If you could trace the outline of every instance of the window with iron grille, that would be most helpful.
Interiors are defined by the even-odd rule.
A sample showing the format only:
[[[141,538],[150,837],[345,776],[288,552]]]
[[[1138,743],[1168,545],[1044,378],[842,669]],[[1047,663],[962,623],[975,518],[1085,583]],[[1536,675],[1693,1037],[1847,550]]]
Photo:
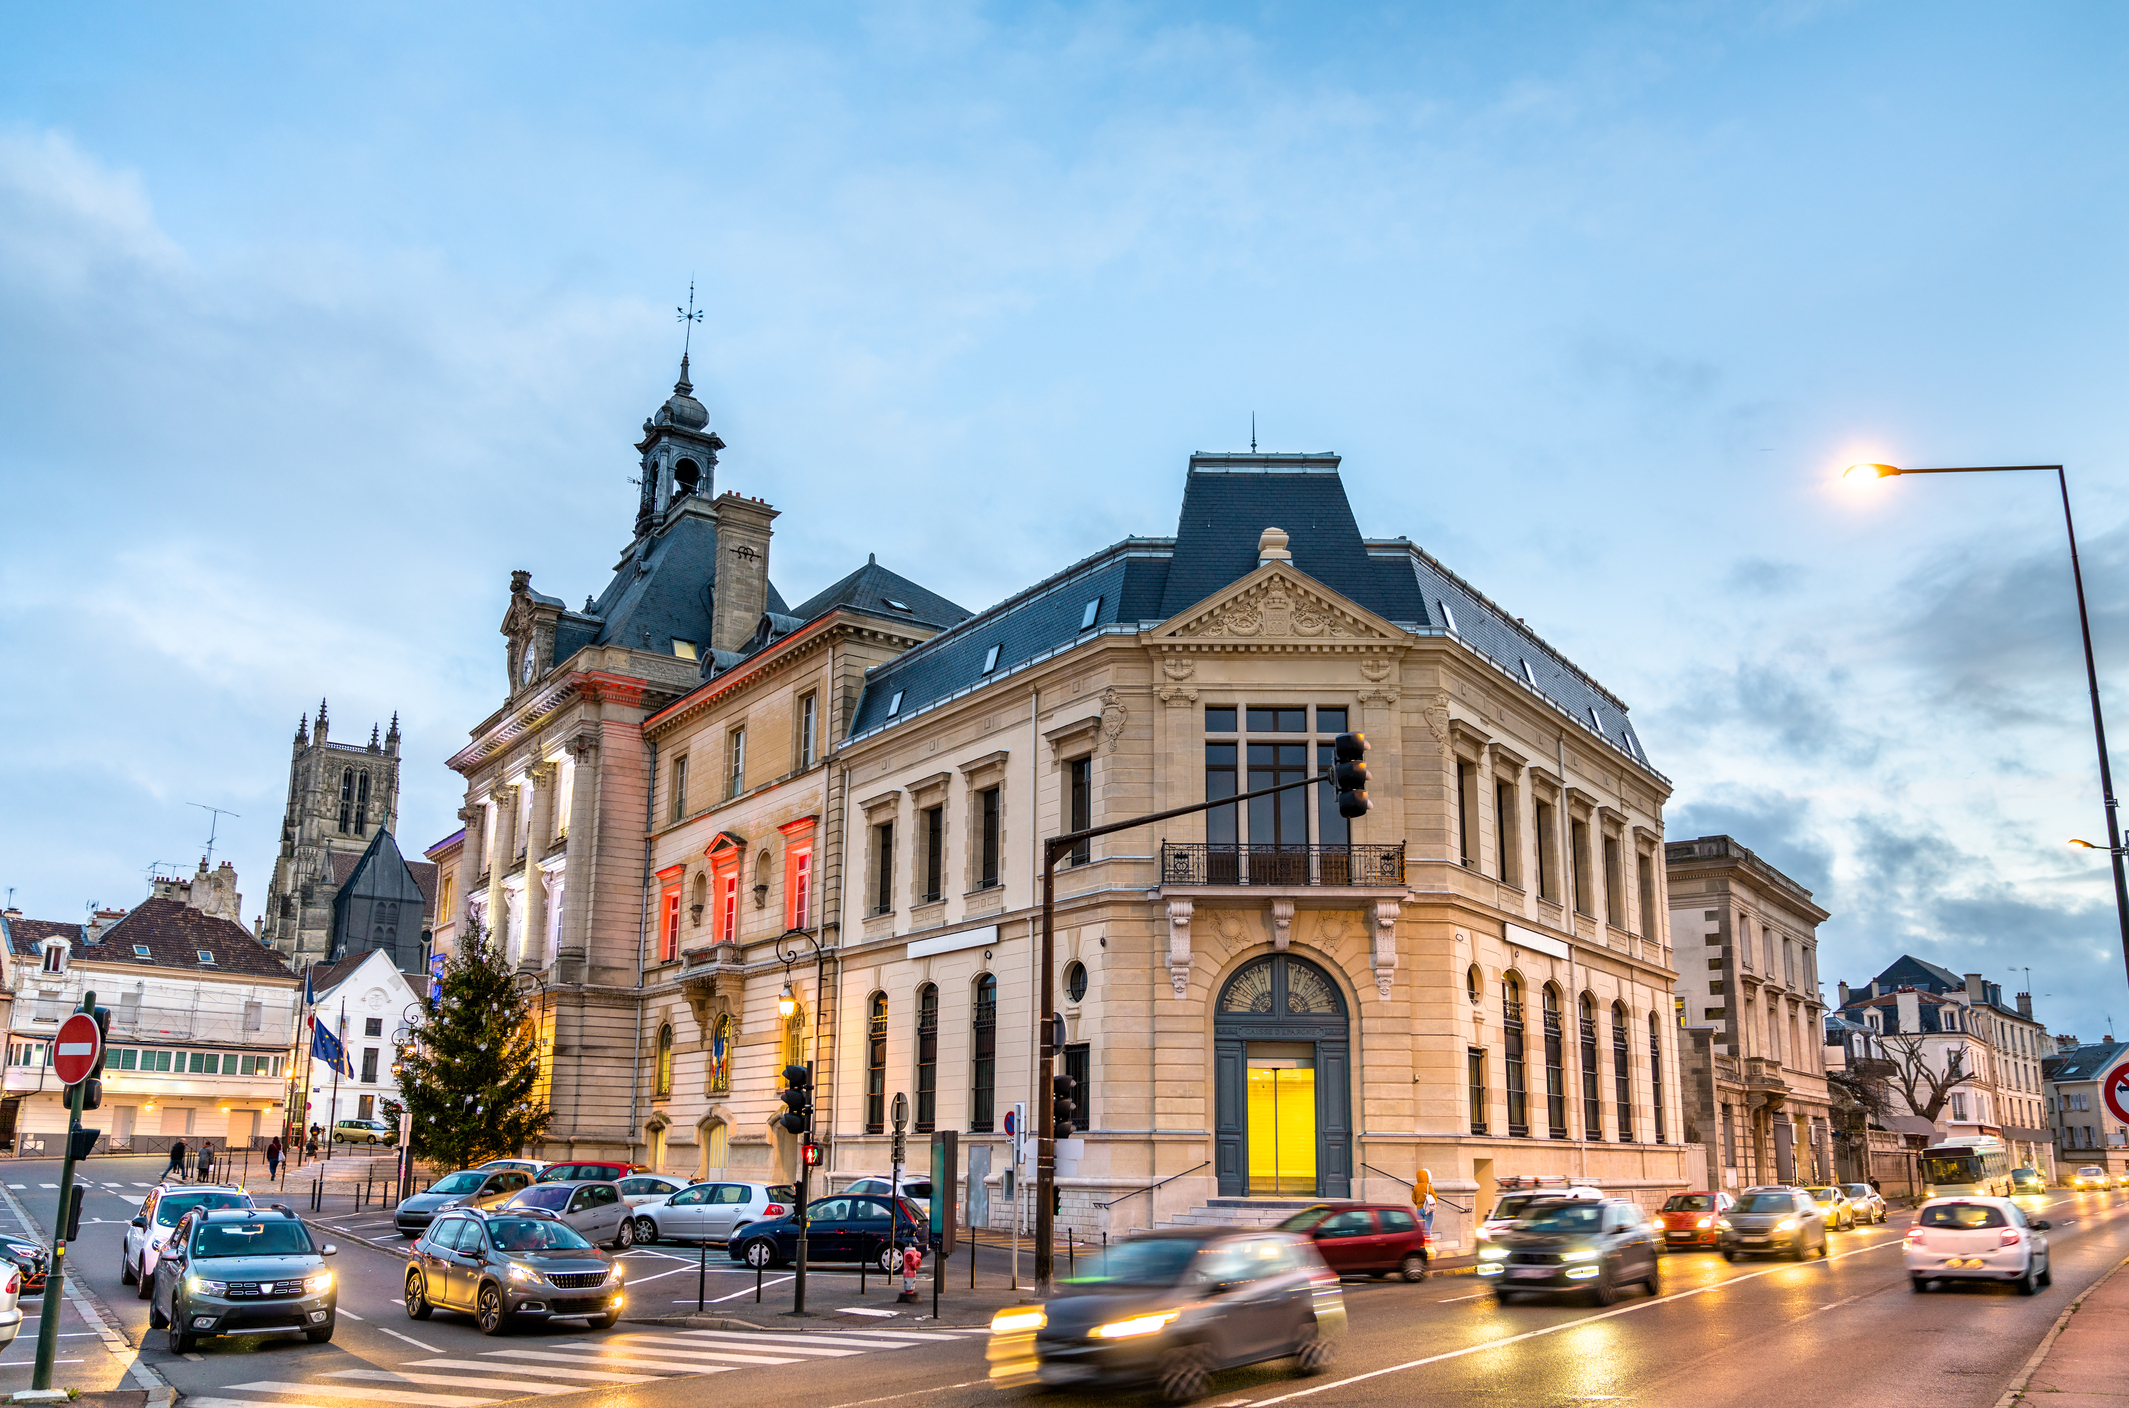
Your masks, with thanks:
[[[875,992],[870,999],[866,1064],[865,1127],[868,1134],[882,1133],[885,1129],[885,1092],[887,1045],[888,1000],[884,992]]]
[[[1089,1043],[1071,1044],[1063,1048],[1062,1072],[1076,1082],[1075,1099],[1077,1110],[1074,1123],[1081,1132],[1092,1128],[1091,1049]]]
[[[1602,1109],[1600,1078],[1598,1067],[1598,1035],[1594,1001],[1586,992],[1581,999],[1579,1017],[1581,1080],[1583,1103],[1583,1139],[1601,1139]]]
[[[1612,1040],[1617,1112],[1617,1138],[1619,1142],[1631,1142],[1633,1126],[1630,1056],[1626,1011],[1623,1004],[1615,1003],[1612,1012]]]
[[[940,900],[943,894],[945,809],[942,805],[924,809],[922,816],[925,849],[923,901],[928,903]]]
[[[1503,982],[1504,1062],[1509,1133],[1513,1137],[1529,1136],[1524,1039],[1524,1018],[1520,984],[1511,976]]]
[[[994,976],[986,973],[979,977],[974,985],[972,1086],[969,1131],[988,1133],[994,1129],[995,1106],[997,999],[997,982]]]
[[[1488,1096],[1485,1071],[1485,1052],[1479,1048],[1469,1048],[1467,1052],[1467,1095],[1469,1111],[1469,1133],[1481,1136],[1487,1134],[1487,1116]]]
[[[1555,1139],[1567,1139],[1567,1098],[1564,1077],[1564,1037],[1558,992],[1549,983],[1542,991],[1543,1010],[1542,1015],[1548,1123],[1550,1136]]]
[[[1654,1142],[1661,1144],[1667,1143],[1662,1067],[1661,1028],[1657,1014],[1652,1012],[1648,1018],[1652,1084],[1652,1108],[1655,1131]]]
[[[1000,883],[1001,844],[1000,789],[993,787],[978,793],[980,817],[980,851],[979,888],[993,888]]]
[[[918,1002],[915,1130],[926,1134],[934,1130],[936,1119],[938,1037],[939,1029],[939,998],[937,985],[925,984],[918,992]]]
[[[1077,832],[1091,827],[1091,758],[1081,758],[1068,763],[1069,799],[1069,813],[1068,830]],[[1070,863],[1075,865],[1086,864],[1091,857],[1091,841],[1083,840],[1074,845],[1070,854]]]
[[[894,907],[893,873],[894,822],[888,821],[873,827],[875,854],[875,877],[872,915],[892,914]]]

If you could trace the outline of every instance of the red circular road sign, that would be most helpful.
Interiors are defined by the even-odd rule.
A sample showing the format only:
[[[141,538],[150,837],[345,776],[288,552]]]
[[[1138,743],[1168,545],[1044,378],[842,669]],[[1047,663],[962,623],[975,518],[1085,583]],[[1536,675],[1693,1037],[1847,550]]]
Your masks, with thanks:
[[[2101,1084],[2103,1100],[2117,1119],[2129,1124],[2129,1061],[2115,1067],[2103,1077]]]
[[[95,1067],[102,1043],[101,1033],[93,1017],[86,1013],[77,1012],[66,1019],[59,1029],[54,1043],[53,1070],[63,1084],[71,1086],[86,1078]]]

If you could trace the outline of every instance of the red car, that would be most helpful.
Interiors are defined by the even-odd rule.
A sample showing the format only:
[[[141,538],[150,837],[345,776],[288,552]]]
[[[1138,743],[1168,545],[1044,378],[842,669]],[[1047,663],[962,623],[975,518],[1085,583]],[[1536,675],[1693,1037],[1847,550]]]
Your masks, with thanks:
[[[1664,1247],[1671,1249],[1712,1248],[1717,1246],[1720,1220],[1735,1204],[1735,1197],[1725,1192],[1700,1191],[1675,1194],[1666,1201],[1656,1218],[1662,1230]]]
[[[1379,1277],[1398,1274],[1411,1283],[1426,1278],[1432,1240],[1411,1205],[1339,1203],[1315,1205],[1280,1223],[1279,1230],[1309,1237],[1329,1267],[1340,1274],[1365,1273]]]

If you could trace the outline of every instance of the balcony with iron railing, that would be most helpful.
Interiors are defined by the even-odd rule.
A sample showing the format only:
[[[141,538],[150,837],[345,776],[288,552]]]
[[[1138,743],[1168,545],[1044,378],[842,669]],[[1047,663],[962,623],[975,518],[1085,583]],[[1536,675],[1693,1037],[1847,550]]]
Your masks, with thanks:
[[[1404,843],[1326,845],[1162,842],[1160,884],[1164,890],[1188,890],[1203,887],[1242,887],[1262,889],[1401,889],[1406,885]]]

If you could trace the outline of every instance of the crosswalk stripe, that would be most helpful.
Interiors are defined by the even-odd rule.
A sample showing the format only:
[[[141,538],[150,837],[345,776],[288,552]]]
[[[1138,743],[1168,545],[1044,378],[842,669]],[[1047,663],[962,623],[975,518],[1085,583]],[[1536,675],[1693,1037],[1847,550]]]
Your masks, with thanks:
[[[755,1365],[786,1365],[805,1361],[800,1358],[760,1353],[744,1353],[735,1350],[705,1346],[687,1346],[684,1358],[681,1351],[657,1347],[657,1342],[632,1338],[617,1346],[625,1352],[636,1352],[648,1355],[670,1355],[676,1365],[691,1365],[697,1360]],[[595,1346],[585,1346],[584,1355],[604,1361],[605,1356]]]
[[[849,1332],[873,1338],[909,1341],[918,1343],[935,1342],[940,1338],[936,1333],[928,1333],[882,1329],[876,1330],[860,1330]]]
[[[694,1372],[721,1372],[737,1366],[696,1366],[665,1359],[652,1359],[618,1356],[575,1354],[559,1354],[527,1350],[485,1351],[485,1357],[521,1358],[542,1362],[577,1364],[592,1363],[607,1364],[663,1370],[679,1374]]]
[[[578,1383],[605,1383],[644,1384],[662,1382],[667,1375],[655,1374],[636,1374],[550,1367],[543,1365],[494,1365],[478,1361],[442,1358],[410,1361],[402,1368],[456,1368],[491,1372],[507,1372],[536,1375]]]
[[[582,1391],[579,1385],[546,1383],[506,1379],[472,1377],[467,1375],[412,1374],[383,1370],[364,1369],[356,1370],[329,1371],[325,1377],[479,1388],[537,1394],[560,1394]]]
[[[314,1383],[296,1383],[268,1380],[228,1386],[231,1390],[285,1394],[306,1394],[337,1398],[357,1398],[375,1402],[410,1405],[414,1408],[480,1408],[494,1400],[489,1398],[388,1391],[375,1388]]]
[[[309,1403],[292,1403],[281,1401],[264,1402],[253,1399],[236,1399],[216,1397],[198,1397],[187,1395],[184,1401],[188,1408],[346,1408],[342,1404],[325,1405]]]
[[[737,1349],[758,1347],[780,1354],[794,1354],[823,1357],[843,1357],[861,1354],[864,1350],[802,1343],[794,1336],[776,1337],[771,1343],[771,1336],[759,1334],[735,1334],[728,1340],[706,1341],[654,1335],[629,1335],[616,1337],[607,1343],[624,1341],[634,1344],[673,1345],[697,1351],[723,1346]]]
[[[898,1349],[908,1347],[905,1343],[874,1338],[860,1338],[847,1333],[827,1334],[807,1333],[802,1342],[811,1345],[846,1347],[862,1350]],[[682,1333],[687,1339],[717,1342],[739,1341],[758,1344],[766,1336],[741,1332],[706,1331],[686,1331]]]

